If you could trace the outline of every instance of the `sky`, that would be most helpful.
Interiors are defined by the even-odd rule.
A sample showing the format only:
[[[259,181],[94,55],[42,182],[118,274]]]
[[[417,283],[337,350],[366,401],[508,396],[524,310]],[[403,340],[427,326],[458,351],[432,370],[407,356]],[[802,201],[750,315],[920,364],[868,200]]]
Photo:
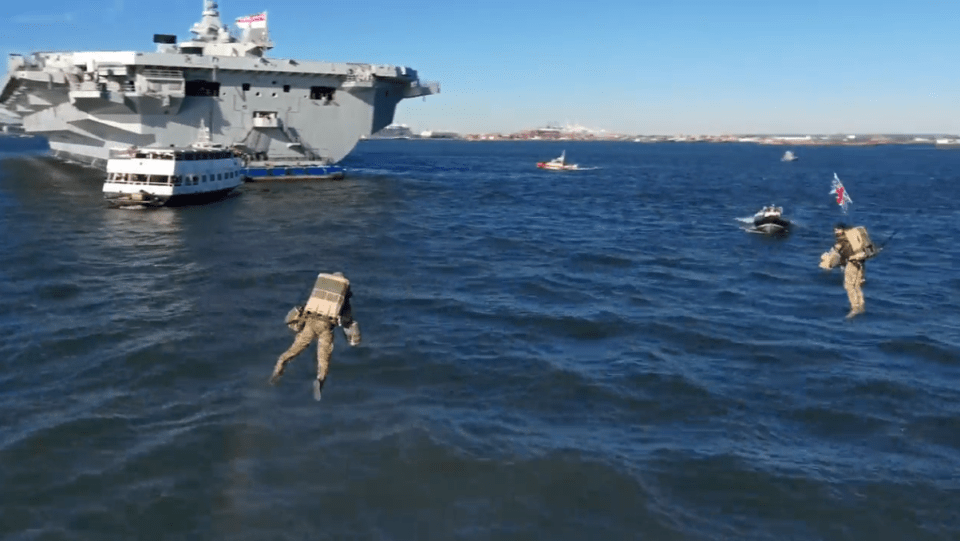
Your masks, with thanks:
[[[401,101],[394,120],[414,129],[468,133],[507,133],[549,125],[578,125],[607,132],[642,135],[787,133],[901,133],[960,134],[960,1],[954,0],[595,0],[588,2],[525,0],[478,0],[472,3],[441,0],[302,2],[267,0],[223,0],[218,4],[224,23],[266,9],[274,47],[271,57],[400,65],[416,69],[422,80],[440,82],[441,94]],[[95,9],[74,0],[36,0],[8,6],[0,18],[0,55],[45,50],[154,50],[153,33],[170,33],[186,40],[191,25],[200,19],[202,0],[103,0]]]

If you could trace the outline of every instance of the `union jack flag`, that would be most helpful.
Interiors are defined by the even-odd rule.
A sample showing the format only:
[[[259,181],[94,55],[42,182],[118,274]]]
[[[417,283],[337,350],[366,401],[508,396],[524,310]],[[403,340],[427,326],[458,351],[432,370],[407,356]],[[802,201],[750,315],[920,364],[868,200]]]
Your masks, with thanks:
[[[837,204],[841,206],[844,213],[846,213],[848,204],[852,203],[852,201],[836,173],[834,173],[834,179],[832,183],[833,189],[830,193],[836,195]]]

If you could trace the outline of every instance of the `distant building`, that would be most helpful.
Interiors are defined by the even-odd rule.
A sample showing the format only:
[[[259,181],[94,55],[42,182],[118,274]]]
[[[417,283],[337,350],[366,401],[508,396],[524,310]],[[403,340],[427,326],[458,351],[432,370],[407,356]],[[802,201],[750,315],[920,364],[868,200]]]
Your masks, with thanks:
[[[408,139],[417,137],[410,129],[408,126],[401,124],[391,124],[368,137],[371,139]]]
[[[432,139],[457,139],[460,137],[458,133],[453,132],[431,131],[423,131],[420,135],[421,138]]]

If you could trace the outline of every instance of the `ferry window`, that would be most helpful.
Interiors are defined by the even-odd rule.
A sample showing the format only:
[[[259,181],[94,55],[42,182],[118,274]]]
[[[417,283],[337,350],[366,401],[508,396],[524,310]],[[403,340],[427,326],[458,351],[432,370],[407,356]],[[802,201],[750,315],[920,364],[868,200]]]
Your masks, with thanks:
[[[283,85],[283,91],[285,92],[289,92],[291,87],[290,86],[288,83],[287,85]]]
[[[329,102],[334,98],[335,88],[331,87],[321,86],[312,86],[310,90],[310,99],[317,100],[325,100]]]
[[[219,96],[221,83],[201,80],[186,81],[185,96],[206,97],[215,97]]]
[[[201,182],[205,182],[207,181],[207,177],[206,175],[202,175],[201,180]]]
[[[261,95],[259,91],[254,94],[258,97]]]
[[[277,93],[275,92],[273,92],[272,94],[272,98],[273,96],[274,98],[277,97]]]
[[[251,86],[249,83],[243,83],[242,86],[242,90],[245,91],[249,91]]]

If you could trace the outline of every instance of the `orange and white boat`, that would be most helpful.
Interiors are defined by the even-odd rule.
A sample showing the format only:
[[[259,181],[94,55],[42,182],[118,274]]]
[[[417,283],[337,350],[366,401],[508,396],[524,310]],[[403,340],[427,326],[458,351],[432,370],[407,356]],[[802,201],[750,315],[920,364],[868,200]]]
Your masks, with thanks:
[[[570,170],[578,170],[579,168],[577,164],[567,164],[565,158],[565,151],[563,151],[561,156],[546,162],[538,162],[537,167],[542,169],[563,171]]]

